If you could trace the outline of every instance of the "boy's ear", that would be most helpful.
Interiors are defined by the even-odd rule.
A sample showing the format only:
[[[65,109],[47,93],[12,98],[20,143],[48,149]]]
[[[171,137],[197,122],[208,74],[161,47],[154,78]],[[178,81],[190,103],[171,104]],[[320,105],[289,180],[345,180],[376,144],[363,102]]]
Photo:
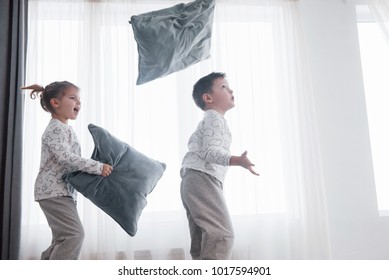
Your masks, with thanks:
[[[51,104],[53,108],[58,108],[59,107],[59,103],[57,99],[55,98],[51,98],[50,100],[50,104]]]
[[[212,99],[210,95],[211,94],[206,93],[202,95],[202,98],[205,103],[212,103]]]

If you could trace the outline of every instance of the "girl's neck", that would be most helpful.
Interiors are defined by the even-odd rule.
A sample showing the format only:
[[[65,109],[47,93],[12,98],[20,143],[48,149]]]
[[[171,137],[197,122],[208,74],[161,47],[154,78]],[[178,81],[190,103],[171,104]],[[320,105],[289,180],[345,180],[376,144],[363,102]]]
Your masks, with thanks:
[[[59,120],[60,121],[65,124],[68,124],[68,119],[62,117],[62,118],[59,116],[55,114],[52,114],[52,118],[55,119]]]

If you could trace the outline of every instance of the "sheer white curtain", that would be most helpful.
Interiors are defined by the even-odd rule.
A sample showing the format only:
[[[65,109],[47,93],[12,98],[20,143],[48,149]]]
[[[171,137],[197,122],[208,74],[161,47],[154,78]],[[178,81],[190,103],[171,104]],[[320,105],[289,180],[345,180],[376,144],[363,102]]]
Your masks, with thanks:
[[[389,2],[386,0],[368,0],[368,5],[374,17],[379,24],[385,36],[387,42],[389,45]]]
[[[135,86],[137,74],[137,50],[129,20],[131,15],[167,7],[184,1],[163,0],[159,1],[56,1],[30,0],[29,5],[29,25],[27,83],[38,83],[45,85],[56,80],[68,80],[80,86],[82,101],[81,115],[72,124],[82,144],[84,158],[90,156],[94,146],[86,126],[91,123],[104,127],[117,137],[144,153],[167,164],[167,170],[155,189],[148,197],[148,203],[140,219],[136,237],[130,237],[108,216],[79,194],[78,207],[86,234],[81,259],[189,259],[189,235],[185,214],[179,196],[179,170],[188,139],[203,114],[194,104],[191,97],[192,86],[199,78],[213,71],[225,71],[236,97],[236,107],[226,114],[233,136],[232,154],[239,154],[247,149],[261,176],[257,178],[242,168],[231,167],[225,181],[225,193],[234,225],[236,237],[233,259],[330,259],[330,250],[319,146],[315,124],[315,115],[304,47],[304,41],[299,14],[299,2],[291,0],[254,1],[250,0],[236,1],[220,0],[216,1],[211,58],[181,71],[140,86]],[[33,197],[33,184],[39,167],[40,137],[49,119],[36,100],[27,100],[25,113],[23,222],[21,253],[23,259],[36,259],[49,243],[51,235],[45,219]]]

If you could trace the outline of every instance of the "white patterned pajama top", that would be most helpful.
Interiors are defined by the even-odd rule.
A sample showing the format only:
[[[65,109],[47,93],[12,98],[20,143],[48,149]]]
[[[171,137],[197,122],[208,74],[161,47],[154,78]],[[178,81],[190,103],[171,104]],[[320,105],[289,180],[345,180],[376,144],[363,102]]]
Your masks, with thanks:
[[[104,164],[91,159],[85,159],[81,157],[81,148],[76,135],[72,127],[54,118],[50,121],[41,139],[42,140],[41,159],[39,172],[35,182],[34,196],[36,201],[53,197],[62,196],[71,196],[76,200],[76,191],[68,187],[66,182],[62,180],[62,175],[66,173],[78,170],[92,174],[100,175]]]
[[[185,170],[189,168],[204,172],[213,176],[223,183],[227,172],[231,155],[230,152],[230,147],[232,139],[231,133],[228,127],[227,122],[223,116],[214,110],[207,110],[205,112],[203,120],[199,123],[197,129],[191,136],[188,143],[188,148],[189,150],[184,157],[182,164],[182,170],[185,174]]]

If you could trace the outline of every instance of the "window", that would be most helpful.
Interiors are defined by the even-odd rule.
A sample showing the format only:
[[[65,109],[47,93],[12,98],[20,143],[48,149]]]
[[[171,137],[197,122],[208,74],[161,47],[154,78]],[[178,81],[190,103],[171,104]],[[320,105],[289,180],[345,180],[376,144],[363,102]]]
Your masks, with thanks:
[[[166,172],[151,196],[145,212],[176,211],[182,208],[178,190],[180,183],[179,171],[182,158],[186,150],[186,144],[202,115],[191,100],[190,93],[194,81],[203,73],[214,71],[225,71],[237,97],[237,107],[226,115],[235,138],[231,150],[234,154],[248,150],[250,159],[256,163],[256,169],[262,174],[260,182],[267,188],[258,187],[259,180],[237,168],[231,168],[226,185],[226,196],[230,201],[231,213],[238,214],[277,213],[287,211],[282,177],[280,131],[277,106],[276,79],[274,44],[272,25],[270,21],[214,21],[212,58],[180,72],[135,88],[137,61],[137,49],[127,20],[129,13],[118,11],[121,21],[92,19],[93,24],[88,25],[82,16],[85,12],[46,16],[34,12],[30,21],[27,80],[31,83],[41,83],[45,85],[56,80],[68,80],[81,87],[82,111],[77,121],[71,122],[83,146],[83,156],[88,157],[93,149],[92,139],[86,129],[89,122],[104,127],[114,135],[151,157],[165,162],[168,166]],[[40,137],[48,122],[49,114],[43,111],[37,103],[28,99],[25,116],[25,163],[24,185],[29,191],[24,194],[25,203],[32,200],[32,186],[39,167],[40,150],[31,147],[40,147]],[[232,44],[230,37],[235,43],[249,39],[250,44]],[[34,4],[43,9],[49,9],[38,3]],[[229,39],[223,36],[228,29]],[[258,84],[253,84],[252,80],[257,80]],[[227,41],[230,47],[225,47]]]
[[[358,6],[358,28],[363,75],[364,84],[371,144],[375,181],[378,205],[379,210],[381,214],[389,214],[389,176],[387,170],[389,163],[389,131],[388,127],[389,113],[389,82],[388,78],[389,68],[389,47],[378,24],[372,18],[369,14],[367,6]]]

